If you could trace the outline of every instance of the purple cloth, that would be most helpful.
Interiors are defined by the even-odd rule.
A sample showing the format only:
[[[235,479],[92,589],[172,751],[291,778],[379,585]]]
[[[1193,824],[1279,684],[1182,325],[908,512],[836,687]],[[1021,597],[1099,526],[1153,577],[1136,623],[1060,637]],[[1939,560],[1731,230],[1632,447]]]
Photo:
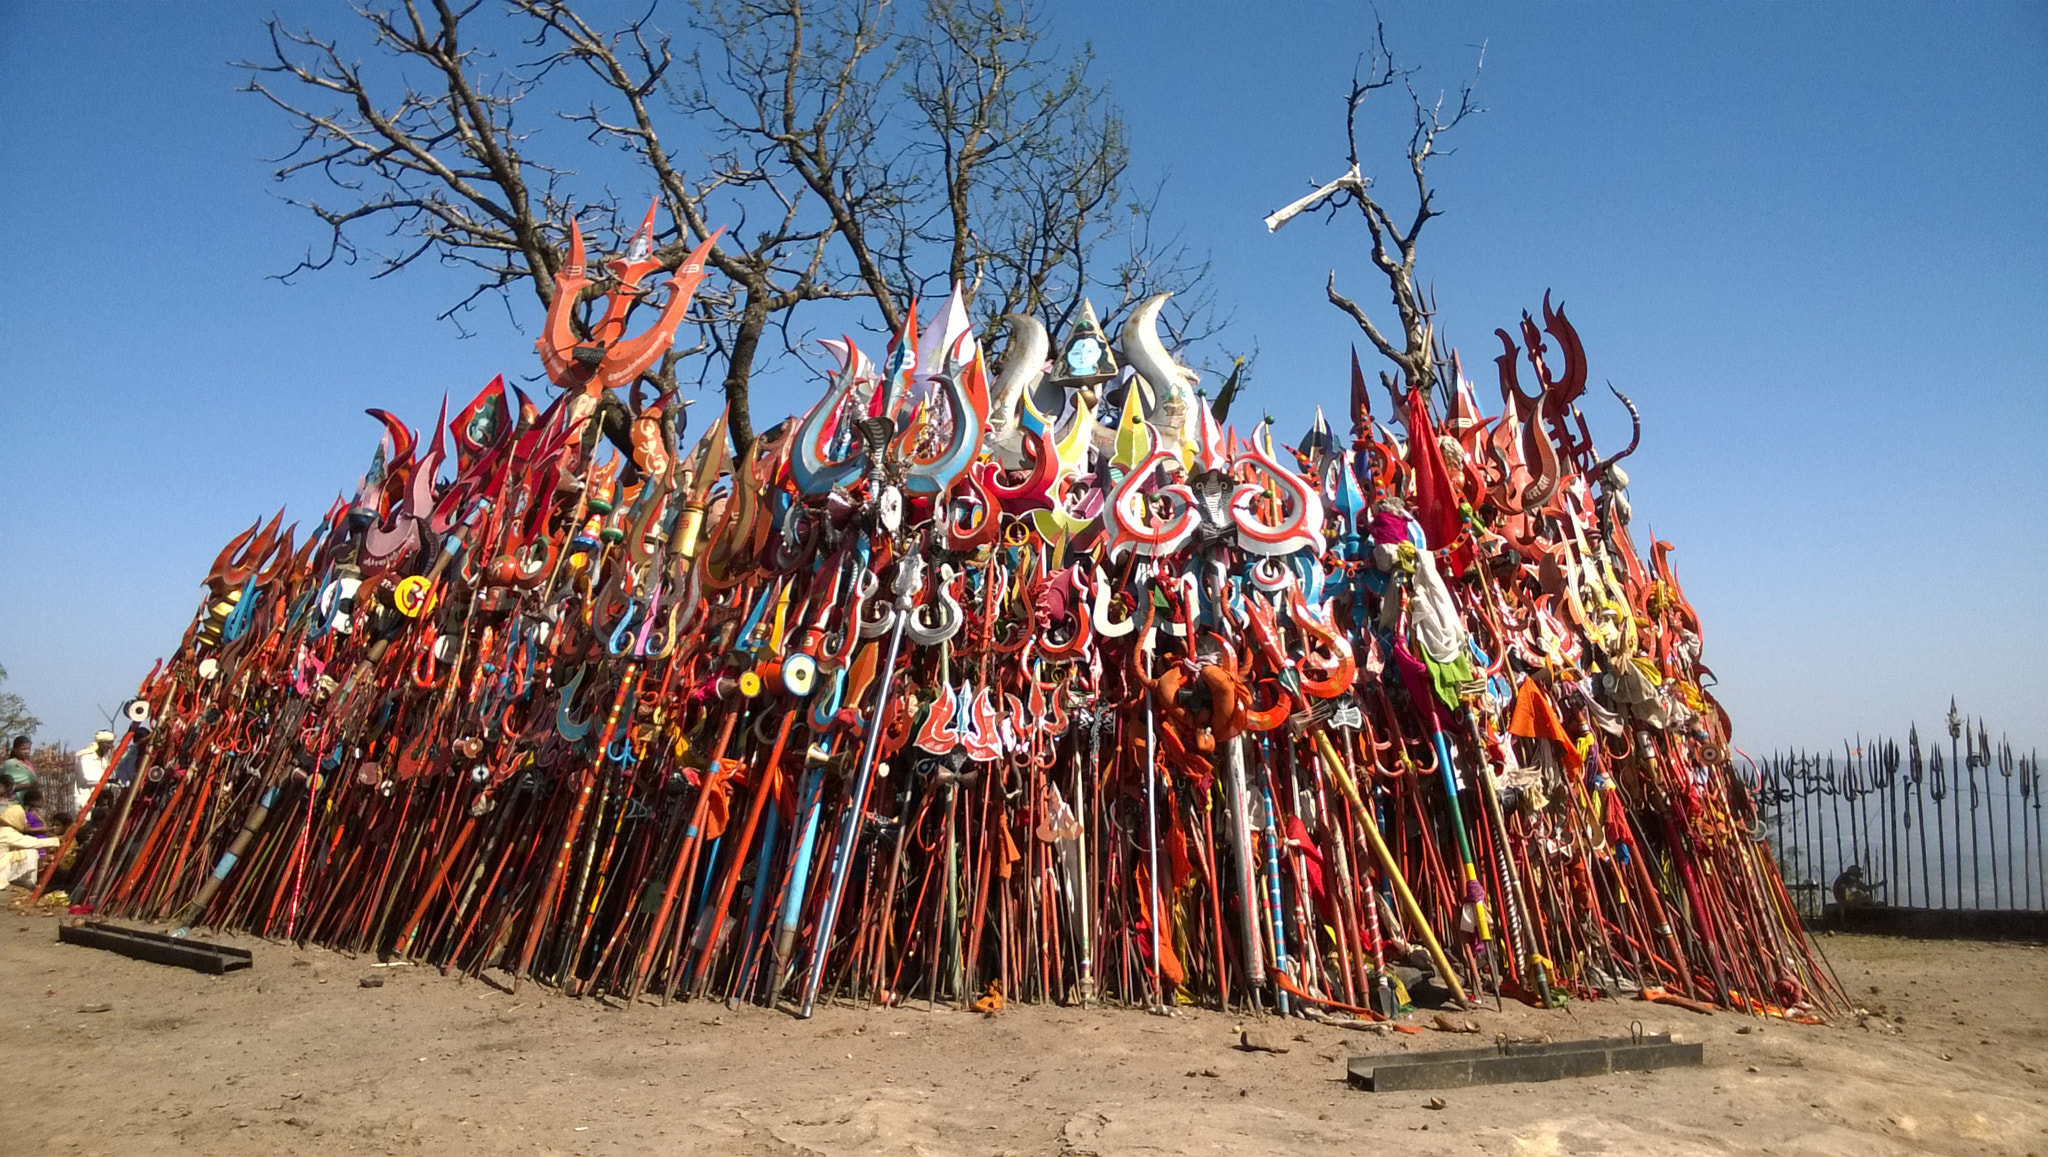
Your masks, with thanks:
[[[1410,651],[1405,639],[1396,638],[1394,648],[1396,665],[1413,704],[1425,723],[1434,730],[1443,730],[1445,725],[1443,705],[1434,690],[1434,682],[1426,664]]]
[[[1411,541],[1409,531],[1409,521],[1405,516],[1388,511],[1373,514],[1368,526],[1369,537],[1377,544],[1395,544],[1400,542]]]

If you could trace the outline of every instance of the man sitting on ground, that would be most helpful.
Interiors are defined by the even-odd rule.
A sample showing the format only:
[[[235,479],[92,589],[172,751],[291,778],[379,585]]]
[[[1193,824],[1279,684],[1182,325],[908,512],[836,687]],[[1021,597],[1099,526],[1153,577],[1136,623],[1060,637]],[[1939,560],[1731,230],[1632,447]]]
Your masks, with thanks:
[[[1863,868],[1859,865],[1851,865],[1835,879],[1832,890],[1838,905],[1843,909],[1867,907],[1875,903],[1875,888],[1883,886],[1882,882],[1871,884],[1865,882]]]

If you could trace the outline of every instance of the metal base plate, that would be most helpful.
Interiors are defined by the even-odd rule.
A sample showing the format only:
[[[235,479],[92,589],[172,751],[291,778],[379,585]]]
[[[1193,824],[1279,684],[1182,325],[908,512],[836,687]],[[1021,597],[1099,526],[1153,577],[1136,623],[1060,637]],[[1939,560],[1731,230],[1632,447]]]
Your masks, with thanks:
[[[216,975],[253,966],[251,951],[145,931],[94,922],[59,926],[58,935],[60,942],[103,949],[137,959],[189,968],[199,972]]]
[[[1354,1087],[1373,1092],[1428,1089],[1555,1080],[1563,1078],[1701,1065],[1704,1051],[1699,1043],[1674,1043],[1667,1033],[1619,1038],[1558,1042],[1520,1043],[1505,1041],[1493,1047],[1442,1051],[1394,1057],[1353,1057],[1348,1064],[1348,1080]]]

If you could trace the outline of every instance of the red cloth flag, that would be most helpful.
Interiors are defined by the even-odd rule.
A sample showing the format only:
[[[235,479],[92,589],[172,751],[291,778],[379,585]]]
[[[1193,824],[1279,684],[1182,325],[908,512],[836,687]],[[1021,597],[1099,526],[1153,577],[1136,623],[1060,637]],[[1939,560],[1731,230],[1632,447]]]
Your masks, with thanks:
[[[1419,389],[1409,391],[1406,423],[1409,435],[1409,457],[1413,483],[1413,513],[1423,529],[1427,546],[1433,551],[1443,549],[1458,539],[1461,522],[1458,499],[1438,443],[1436,429],[1429,416],[1425,392]]]

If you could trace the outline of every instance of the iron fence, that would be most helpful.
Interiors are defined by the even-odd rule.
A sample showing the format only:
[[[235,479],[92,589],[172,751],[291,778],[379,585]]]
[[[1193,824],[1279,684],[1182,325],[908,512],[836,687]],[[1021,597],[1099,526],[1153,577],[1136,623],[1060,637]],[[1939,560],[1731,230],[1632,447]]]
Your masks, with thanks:
[[[1840,750],[1779,752],[1747,767],[1765,837],[1772,844],[1788,887],[1804,916],[1819,916],[1826,905],[1873,905],[1934,910],[2048,911],[2048,855],[2044,857],[2041,764],[2037,751],[2017,755],[2008,741],[1992,742],[1987,724],[1960,715],[1951,704],[1945,753],[1939,736],[1923,741],[1915,724],[1903,744],[1890,739],[1844,741]]]

